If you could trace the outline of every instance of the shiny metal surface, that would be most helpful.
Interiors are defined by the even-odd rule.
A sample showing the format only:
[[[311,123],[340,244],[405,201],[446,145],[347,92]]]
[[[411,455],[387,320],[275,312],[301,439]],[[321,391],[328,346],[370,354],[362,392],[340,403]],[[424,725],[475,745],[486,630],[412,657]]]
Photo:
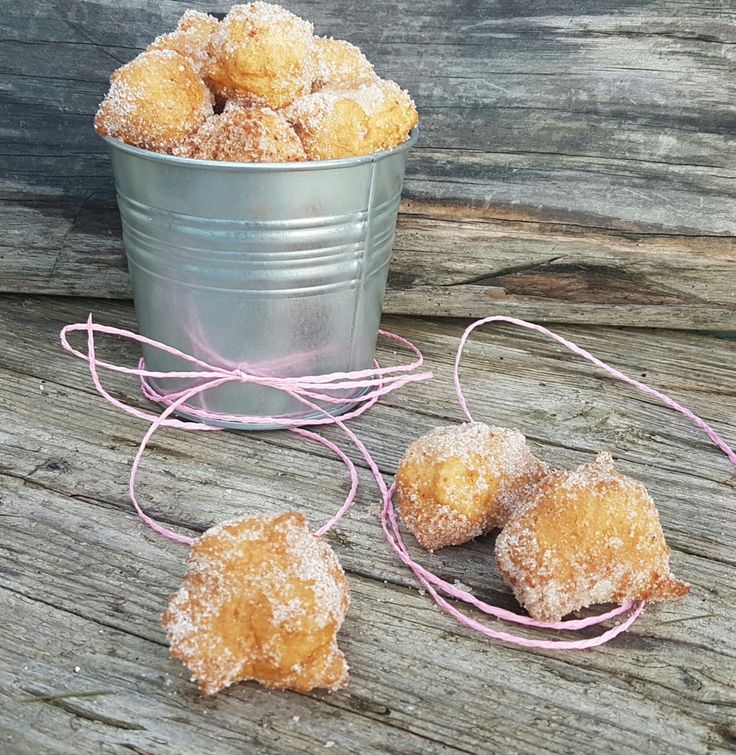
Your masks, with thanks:
[[[284,377],[363,369],[372,364],[392,246],[407,152],[416,139],[415,134],[397,149],[363,157],[321,162],[274,164],[250,164],[192,160],[140,150],[108,138],[140,333],[217,365]],[[303,418],[310,414],[302,404],[275,390],[247,384],[230,384],[198,396],[198,406],[213,412]],[[144,349],[145,362],[151,369],[165,371],[192,369],[175,357]],[[166,393],[188,386],[185,382],[168,380],[154,387]]]

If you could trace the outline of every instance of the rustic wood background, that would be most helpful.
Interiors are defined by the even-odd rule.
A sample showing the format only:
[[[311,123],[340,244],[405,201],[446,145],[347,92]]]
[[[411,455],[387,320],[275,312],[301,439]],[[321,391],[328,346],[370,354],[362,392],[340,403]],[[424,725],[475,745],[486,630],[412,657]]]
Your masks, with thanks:
[[[394,78],[414,94],[422,117],[421,140],[411,157],[386,310],[394,313],[477,316],[499,311],[546,321],[736,330],[736,9],[732,0],[655,0],[648,3],[543,1],[537,2],[335,2],[286,2],[295,11],[313,20],[318,32],[347,38],[361,45],[382,75]],[[172,27],[185,6],[224,11],[228,2],[33,0],[29,2],[0,1],[0,228],[0,290],[119,298],[129,296],[107,154],[92,130],[92,116],[114,68],[133,57],[155,34]]]
[[[522,428],[536,452],[555,465],[575,466],[603,447],[613,451],[622,470],[646,483],[658,504],[677,575],[692,583],[692,593],[681,602],[649,608],[629,632],[599,650],[564,654],[522,650],[481,639],[436,609],[382,542],[374,487],[359,458],[362,487],[355,508],[329,538],[348,574],[354,600],[340,640],[352,666],[351,685],[337,694],[277,694],[247,683],[210,699],[199,697],[182,666],[169,659],[159,613],[183,575],[186,549],[157,537],[133,517],[127,493],[128,464],[145,428],[98,399],[84,365],[60,352],[58,329],[93,312],[99,321],[135,328],[107,154],[92,130],[92,117],[112,69],[131,58],[190,6],[223,11],[228,4],[140,0],[0,0],[0,619],[0,754],[95,753],[151,755],[324,752],[371,753],[722,753],[736,751],[736,475],[722,455],[687,421],[528,333],[503,329],[479,332],[469,345],[463,371],[468,401],[478,419]],[[423,118],[421,140],[410,159],[384,324],[420,345],[437,377],[384,400],[354,424],[389,480],[408,442],[435,426],[462,420],[451,389],[451,365],[464,317],[501,313],[563,323],[559,331],[630,374],[674,395],[736,443],[736,343],[717,331],[736,330],[736,13],[735,0],[651,0],[645,3],[545,1],[304,2],[285,4],[314,21],[318,32],[349,38],[362,46],[379,70],[413,91]],[[347,491],[344,469],[334,458],[287,433],[208,433],[206,438],[165,431],[156,436],[144,461],[140,490],[153,515],[192,535],[242,512],[304,511],[316,527],[332,513]],[[442,575],[470,586],[483,598],[512,609],[514,602],[493,567],[491,537],[420,558]],[[136,395],[136,384],[113,374],[106,385],[126,401]],[[138,353],[127,344],[107,343],[103,353],[132,364]]]
[[[134,517],[127,493],[128,465],[145,425],[105,404],[93,391],[85,365],[56,346],[60,326],[82,320],[93,306],[99,321],[135,327],[130,303],[0,296],[0,404],[3,408],[0,467],[0,749],[4,753],[150,753],[154,755],[323,752],[330,742],[338,753],[590,753],[726,753],[736,748],[736,476],[725,458],[686,420],[529,333],[502,327],[478,332],[469,345],[463,372],[469,406],[477,418],[522,428],[535,451],[552,464],[571,466],[590,459],[596,448],[612,449],[622,470],[645,482],[656,500],[673,554],[673,570],[692,584],[692,593],[680,602],[650,607],[632,630],[599,650],[567,653],[531,651],[487,641],[436,609],[384,542],[378,521],[377,493],[363,462],[346,448],[359,466],[361,486],[355,508],[328,537],[348,575],[354,600],[339,639],[351,665],[351,684],[338,693],[272,693],[254,684],[241,684],[213,698],[201,698],[180,663],[170,660],[159,614],[183,576],[186,548],[155,535]],[[350,486],[343,465],[321,447],[286,433],[188,433],[163,431],[154,438],[141,471],[140,495],[154,515],[189,535],[244,512],[304,511],[314,528],[328,519]],[[690,332],[564,326],[560,332],[626,371],[666,390],[718,426],[733,444],[736,397],[736,343]],[[407,443],[433,427],[462,419],[451,388],[452,359],[462,327],[456,322],[403,317],[385,319],[384,326],[419,343],[437,378],[394,394],[352,424],[390,480]],[[511,609],[515,603],[493,567],[493,536],[428,555],[406,537],[416,557],[447,578],[468,585],[482,598]],[[138,350],[130,344],[108,342],[100,354],[134,364]],[[136,401],[134,381],[111,374],[105,384],[116,395]],[[330,427],[327,436],[344,446],[340,431]],[[379,349],[379,358],[391,363],[392,349]]]

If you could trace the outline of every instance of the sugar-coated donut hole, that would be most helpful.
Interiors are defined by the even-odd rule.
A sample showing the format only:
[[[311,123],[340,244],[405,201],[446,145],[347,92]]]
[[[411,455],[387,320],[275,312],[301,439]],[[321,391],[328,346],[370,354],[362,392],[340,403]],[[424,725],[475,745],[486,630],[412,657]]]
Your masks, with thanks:
[[[110,88],[96,115],[95,126],[100,135],[113,137],[135,146],[156,151],[169,152],[195,131],[213,111],[213,97],[188,60],[172,50],[154,50],[141,54],[112,74]]]
[[[97,132],[146,149],[198,158],[258,162],[320,160],[362,156],[397,146],[406,141],[419,118],[411,97],[393,82],[381,80],[360,49],[346,41],[314,36],[311,24],[279,6],[262,2],[233,6],[221,20],[200,11],[186,10],[174,31],[159,35],[139,57],[112,74],[110,89],[95,118]],[[303,146],[293,150],[283,128],[266,128],[259,144],[253,144],[253,128],[247,137],[227,125],[237,118],[215,119],[203,126],[204,118],[224,113],[229,101],[250,106],[266,107],[287,117]],[[181,71],[165,72],[162,55],[184,67]],[[211,148],[195,149],[196,131]]]
[[[532,454],[519,430],[492,427],[482,423],[470,423],[461,425],[436,428],[415,441],[407,450],[399,465],[396,476],[397,507],[402,520],[423,547],[432,550],[466,542],[504,524],[515,510],[529,497],[531,488],[548,472],[547,467]]]
[[[503,578],[512,588],[517,599],[535,620],[554,622],[575,610],[599,603],[622,603],[629,601],[674,599],[685,594],[689,588],[671,576],[669,565],[670,550],[666,544],[655,505],[643,485],[615,470],[610,453],[602,453],[592,462],[571,471],[559,470],[545,477],[538,487],[528,507],[512,516],[496,541],[496,561]]]
[[[207,531],[193,543],[184,582],[178,593],[172,597],[162,619],[170,643],[172,656],[186,663],[204,694],[212,694],[239,681],[254,680],[272,688],[306,692],[318,687],[336,689],[347,684],[348,666],[335,638],[349,607],[350,593],[344,573],[330,546],[310,532],[304,515],[288,513],[273,517],[251,517],[222,523]]]

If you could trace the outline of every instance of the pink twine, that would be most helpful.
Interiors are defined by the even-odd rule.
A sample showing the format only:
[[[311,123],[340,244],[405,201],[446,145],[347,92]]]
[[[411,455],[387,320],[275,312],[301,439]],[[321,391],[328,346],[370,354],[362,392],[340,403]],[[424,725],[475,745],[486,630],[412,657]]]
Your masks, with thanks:
[[[382,527],[388,542],[404,564],[408,566],[438,605],[462,624],[487,637],[526,647],[563,650],[589,648],[603,644],[627,629],[643,611],[644,603],[628,603],[596,616],[553,623],[538,622],[526,616],[487,604],[466,591],[441,579],[412,559],[401,537],[393,505],[394,484],[389,488],[368,449],[344,422],[365,413],[381,397],[407,384],[432,378],[431,372],[415,372],[424,363],[421,351],[405,338],[381,330],[378,334],[409,349],[416,358],[410,364],[382,368],[375,361],[373,369],[324,375],[285,378],[252,374],[243,370],[218,367],[176,349],[126,330],[94,324],[90,315],[87,322],[65,326],[60,333],[63,349],[88,362],[94,386],[107,401],[131,415],[148,421],[150,425],[139,445],[131,467],[129,486],[130,498],[139,517],[154,530],[169,539],[191,545],[193,539],[166,528],[144,512],[138,501],[135,488],[137,472],[146,446],[157,429],[162,426],[191,430],[216,431],[223,428],[194,421],[177,419],[171,416],[179,409],[202,420],[249,424],[280,425],[301,436],[319,442],[338,456],[348,469],[351,481],[350,490],[339,510],[315,533],[322,536],[341,519],[352,505],[357,494],[358,476],[354,463],[336,444],[304,426],[335,424],[343,431],[363,456],[377,484],[384,504],[381,517]],[[297,421],[288,418],[239,415],[211,412],[187,404],[193,397],[229,382],[251,383],[283,391],[319,415],[310,419]],[[475,328],[491,322],[503,322],[534,330],[558,342],[617,378],[656,398],[687,417],[705,432],[736,467],[736,455],[706,422],[667,396],[611,367],[568,340],[541,326],[513,318],[495,316],[476,321],[466,329],[461,339],[454,365],[454,383],[458,400],[467,418],[473,422],[460,385],[459,364],[467,339]],[[137,370],[98,360],[95,353],[94,333],[123,337],[175,356],[200,368],[193,371],[159,372],[148,370],[141,358]],[[577,641],[531,639],[493,629],[463,614],[441,595],[440,591],[498,619],[535,628],[557,630],[581,630],[630,612],[624,621],[596,637]],[[139,377],[142,391],[146,397],[165,406],[160,415],[151,414],[116,399],[101,385],[98,368]],[[202,382],[190,389],[164,394],[158,392],[147,381],[151,378],[195,379]],[[87,353],[76,350],[68,343],[67,334],[81,331],[87,333]],[[337,406],[357,406],[340,417],[332,415],[314,401]],[[361,396],[346,398],[329,395],[331,390],[366,389]]]
[[[95,388],[107,401],[131,415],[148,421],[150,425],[140,443],[131,466],[129,494],[136,513],[153,530],[170,540],[191,545],[194,539],[164,527],[144,511],[139,502],[136,491],[137,472],[147,445],[158,427],[165,426],[189,430],[219,431],[221,427],[172,418],[174,412],[182,410],[203,420],[225,421],[246,424],[283,425],[300,436],[319,442],[338,456],[348,469],[351,481],[350,491],[336,514],[315,533],[322,536],[341,519],[353,504],[358,490],[358,477],[354,462],[334,443],[316,432],[305,430],[305,426],[332,424],[339,426],[365,457],[371,457],[367,449],[344,421],[359,416],[375,404],[379,398],[409,383],[429,379],[431,372],[415,372],[423,363],[423,355],[410,341],[394,334],[379,330],[379,335],[407,348],[417,357],[409,364],[381,368],[376,361],[373,369],[350,372],[337,372],[323,375],[285,378],[257,375],[238,369],[226,369],[214,366],[174,348],[127,330],[95,324],[89,315],[87,322],[68,325],[61,330],[60,336],[63,349],[87,362]],[[299,420],[300,428],[293,419],[208,412],[188,404],[193,397],[230,382],[249,383],[281,390],[321,416]],[[97,359],[95,349],[95,333],[110,335],[126,338],[180,358],[200,368],[196,371],[159,372],[146,369],[142,358],[137,369],[124,367]],[[138,376],[145,396],[166,406],[160,415],[149,414],[114,398],[102,385],[98,373],[99,368],[119,373]],[[148,382],[148,378],[167,378],[204,380],[200,384],[189,389],[165,395],[157,392]],[[69,345],[68,334],[81,331],[87,333],[87,354]],[[320,401],[339,406],[358,406],[338,418],[313,402]],[[328,391],[367,388],[361,395],[346,398],[331,396]]]
[[[468,592],[446,582],[427,570],[411,558],[401,537],[393,505],[394,484],[385,494],[382,515],[382,526],[387,540],[402,561],[410,568],[438,605],[462,624],[487,637],[530,648],[566,650],[591,648],[605,643],[627,630],[641,613],[645,604],[628,602],[603,614],[582,619],[549,623],[537,622],[528,617],[484,603]],[[558,342],[574,353],[591,362],[616,378],[659,400],[667,406],[681,413],[706,432],[707,436],[736,467],[736,454],[704,420],[666,395],[628,376],[607,364],[572,342],[542,326],[519,319],[502,316],[493,316],[476,321],[466,328],[460,341],[454,364],[453,380],[458,401],[467,419],[472,422],[473,418],[467,406],[460,382],[459,371],[462,354],[470,334],[477,328],[489,323],[507,323],[538,332]],[[577,641],[529,639],[493,629],[463,614],[445,599],[435,587],[452,597],[473,606],[484,613],[505,621],[542,629],[577,630],[601,623],[634,609],[622,623],[596,637]]]
[[[540,325],[514,318],[502,316],[493,316],[476,321],[467,327],[460,341],[455,361],[453,379],[457,397],[465,415],[469,420],[473,421],[460,386],[459,367],[463,351],[468,338],[475,329],[489,323],[502,322],[535,331],[559,343],[572,352],[595,365],[617,379],[634,387],[640,391],[655,398],[665,405],[682,414],[705,432],[708,437],[726,456],[735,467],[736,465],[736,454],[720,436],[700,417],[665,394],[652,388],[646,384],[628,376],[619,370],[607,364],[576,344]]]

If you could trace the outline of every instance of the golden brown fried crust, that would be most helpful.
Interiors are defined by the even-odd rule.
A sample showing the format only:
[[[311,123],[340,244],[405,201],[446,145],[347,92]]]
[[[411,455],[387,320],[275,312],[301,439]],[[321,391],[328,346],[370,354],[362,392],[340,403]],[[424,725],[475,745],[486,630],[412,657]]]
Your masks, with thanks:
[[[380,150],[397,146],[405,141],[418,120],[416,109],[410,97],[393,82],[378,80],[350,90],[325,89],[298,99],[283,111],[300,138],[309,159],[316,160],[334,159],[364,155]]]
[[[415,104],[407,92],[401,89],[395,82],[380,80],[379,85],[382,94],[380,105],[370,116],[367,146],[369,152],[390,149],[399,145],[406,141],[410,132],[418,123],[418,115]]]
[[[298,97],[310,92],[316,71],[316,51],[312,25],[281,7],[261,2],[255,2],[245,5],[234,5],[220,25],[211,45],[212,61],[207,74],[208,82],[216,93],[228,97],[244,94],[253,94],[261,97],[274,109],[284,107]]]
[[[238,681],[255,680],[271,688],[307,691],[317,687],[336,689],[348,684],[347,664],[335,638],[349,607],[349,589],[342,569],[329,545],[309,532],[304,515],[289,513],[273,518],[257,517],[226,522],[207,531],[193,544],[183,585],[170,601],[161,621],[171,643],[171,655],[187,665],[203,693],[212,694]]]
[[[557,621],[572,611],[598,603],[623,603],[628,600],[661,600],[678,598],[689,592],[689,587],[672,576],[669,567],[670,550],[665,541],[656,508],[643,485],[617,472],[608,453],[600,453],[594,461],[571,472],[559,471],[547,476],[539,486],[530,506],[510,519],[496,541],[496,559],[498,568],[520,602],[534,619],[549,622]]]
[[[316,76],[311,88],[313,93],[324,89],[341,90],[348,90],[353,89],[363,84],[376,82],[378,78],[372,65],[358,48],[346,41],[328,38],[315,38],[316,54]]]
[[[300,98],[284,111],[285,116],[293,126],[303,145],[307,157],[311,160],[338,159],[366,154],[365,140],[368,132],[368,118],[363,108],[352,98],[344,94],[330,91],[323,91]]]
[[[360,50],[346,41],[314,37],[312,25],[278,5],[254,1],[246,5],[234,5],[222,22],[207,14],[192,10],[185,11],[175,31],[158,36],[142,55],[113,73],[110,88],[95,118],[96,129],[102,136],[114,136],[129,144],[159,152],[205,157],[206,148],[198,156],[192,137],[207,116],[227,111],[227,103],[283,111],[301,142],[303,153],[296,155],[284,140],[289,157],[274,156],[279,150],[251,148],[254,133],[252,128],[241,138],[228,125],[232,119],[208,122],[202,129],[202,139],[208,143],[218,142],[210,151],[224,155],[215,159],[254,161],[322,160],[362,156],[396,147],[406,141],[419,118],[411,97],[394,82],[381,80]]]
[[[396,476],[397,507],[403,522],[423,547],[431,550],[466,542],[496,527],[502,526],[531,493],[531,489],[547,472],[547,467],[535,457],[526,445],[524,435],[517,430],[492,427],[481,423],[435,428],[411,445],[400,463]]]
[[[146,51],[169,49],[187,58],[200,76],[204,75],[211,62],[210,49],[212,40],[219,26],[218,20],[212,16],[195,10],[189,9],[182,15],[174,32],[161,35],[150,44]]]
[[[111,86],[96,115],[95,128],[100,135],[114,137],[134,146],[162,152],[169,152],[197,129],[213,111],[211,94],[188,60],[171,50],[156,50],[142,53],[129,63],[116,70],[111,77]]]
[[[174,150],[174,154],[202,159],[242,162],[286,162],[307,160],[301,143],[293,128],[281,114],[264,107],[237,107],[230,101],[222,114],[209,117],[195,134]]]

